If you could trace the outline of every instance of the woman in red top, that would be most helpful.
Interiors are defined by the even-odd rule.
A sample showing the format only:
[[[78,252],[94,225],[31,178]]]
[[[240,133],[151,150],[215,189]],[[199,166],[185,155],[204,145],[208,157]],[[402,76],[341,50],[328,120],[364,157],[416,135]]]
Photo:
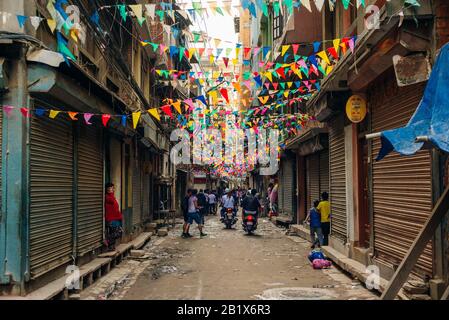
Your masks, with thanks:
[[[106,188],[105,201],[105,211],[106,233],[106,245],[108,246],[108,250],[115,250],[115,244],[116,240],[121,238],[123,230],[122,229],[122,224],[123,216],[119,208],[118,202],[115,198],[114,193],[114,185],[111,183],[107,183],[105,187]]]

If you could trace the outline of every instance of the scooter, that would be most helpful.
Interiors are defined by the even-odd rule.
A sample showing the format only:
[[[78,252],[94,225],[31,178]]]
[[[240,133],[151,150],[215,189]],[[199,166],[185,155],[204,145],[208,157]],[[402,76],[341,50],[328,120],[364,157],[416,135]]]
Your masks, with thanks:
[[[243,210],[243,215],[242,213],[243,218],[242,225],[244,231],[249,235],[253,234],[253,233],[257,228],[258,220],[256,211],[251,211]]]
[[[224,215],[223,223],[225,224],[226,228],[227,229],[231,229],[233,224],[235,224],[237,220],[238,219],[234,218],[234,212],[233,208],[227,208]]]

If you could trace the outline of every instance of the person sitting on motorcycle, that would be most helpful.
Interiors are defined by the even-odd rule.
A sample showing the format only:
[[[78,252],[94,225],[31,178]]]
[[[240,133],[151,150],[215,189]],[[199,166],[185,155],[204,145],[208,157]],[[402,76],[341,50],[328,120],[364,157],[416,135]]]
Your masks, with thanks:
[[[226,209],[231,208],[232,208],[234,218],[236,215],[236,204],[235,199],[232,194],[231,190],[228,187],[225,191],[226,194],[222,196],[221,203],[222,208],[221,211],[221,222],[222,220],[223,222]]]
[[[243,212],[243,217],[245,211],[251,212],[255,212],[255,218],[257,219],[260,208],[261,210],[261,205],[256,195],[257,192],[256,189],[252,189],[250,195],[246,196],[243,200],[242,204]]]

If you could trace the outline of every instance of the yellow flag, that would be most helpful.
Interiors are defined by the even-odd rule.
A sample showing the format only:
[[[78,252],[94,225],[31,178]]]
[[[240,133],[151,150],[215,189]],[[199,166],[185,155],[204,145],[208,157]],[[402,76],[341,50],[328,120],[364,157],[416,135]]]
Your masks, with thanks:
[[[286,52],[290,47],[290,45],[283,45],[282,47],[282,51],[281,55],[284,56]]]
[[[138,112],[133,112],[132,114],[133,126],[134,130],[136,128],[140,118],[141,114],[141,113],[139,110]]]
[[[54,33],[54,32],[56,28],[56,21],[52,19],[47,19],[47,23],[52,33]]]
[[[289,90],[285,90],[284,92],[284,96],[287,98],[289,94]]]
[[[272,76],[271,72],[266,72],[265,75],[267,79],[271,82],[272,82]]]
[[[196,48],[189,48],[188,50],[190,58],[194,57],[193,56],[196,52]]]
[[[215,59],[214,58],[213,54],[212,56],[211,54],[209,58],[210,64],[213,64]]]
[[[240,48],[236,48],[235,51],[236,49],[236,57],[238,57],[239,56]]]
[[[181,106],[181,101],[178,100],[177,102],[173,102],[172,105],[176,110],[179,114],[182,114],[180,106]]]
[[[233,58],[232,61],[233,65],[237,65],[238,63],[238,58]]]
[[[288,88],[292,88],[291,87],[293,83],[291,82],[287,82]]]
[[[60,113],[60,111],[54,110],[50,110],[49,117],[53,119]]]
[[[324,51],[320,51],[322,52],[317,53],[318,56],[325,61],[326,61],[327,64],[330,64],[330,61],[328,57],[326,52]]]
[[[327,75],[332,71],[333,67],[334,66],[328,66],[326,70],[326,75]]]
[[[159,121],[160,121],[160,117],[158,112],[156,108],[150,108],[152,109],[148,109],[148,113],[158,120]]]
[[[217,91],[215,90],[211,91],[208,94],[212,97],[213,103],[215,106],[217,103],[218,98],[217,95]]]
[[[139,21],[143,20],[142,19],[142,5],[136,4],[138,5],[129,5],[129,6],[136,16]]]
[[[336,52],[338,53],[339,51],[340,39],[334,39],[333,41],[333,45]]]
[[[141,41],[141,45],[144,47],[150,44],[147,42]]]

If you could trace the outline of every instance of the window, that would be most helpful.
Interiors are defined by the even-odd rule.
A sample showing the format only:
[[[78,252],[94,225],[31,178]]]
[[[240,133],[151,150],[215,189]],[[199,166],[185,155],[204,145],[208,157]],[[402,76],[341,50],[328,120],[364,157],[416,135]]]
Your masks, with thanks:
[[[274,40],[280,38],[282,34],[283,30],[283,18],[281,14],[279,12],[279,15],[274,17],[273,22],[273,38]]]

